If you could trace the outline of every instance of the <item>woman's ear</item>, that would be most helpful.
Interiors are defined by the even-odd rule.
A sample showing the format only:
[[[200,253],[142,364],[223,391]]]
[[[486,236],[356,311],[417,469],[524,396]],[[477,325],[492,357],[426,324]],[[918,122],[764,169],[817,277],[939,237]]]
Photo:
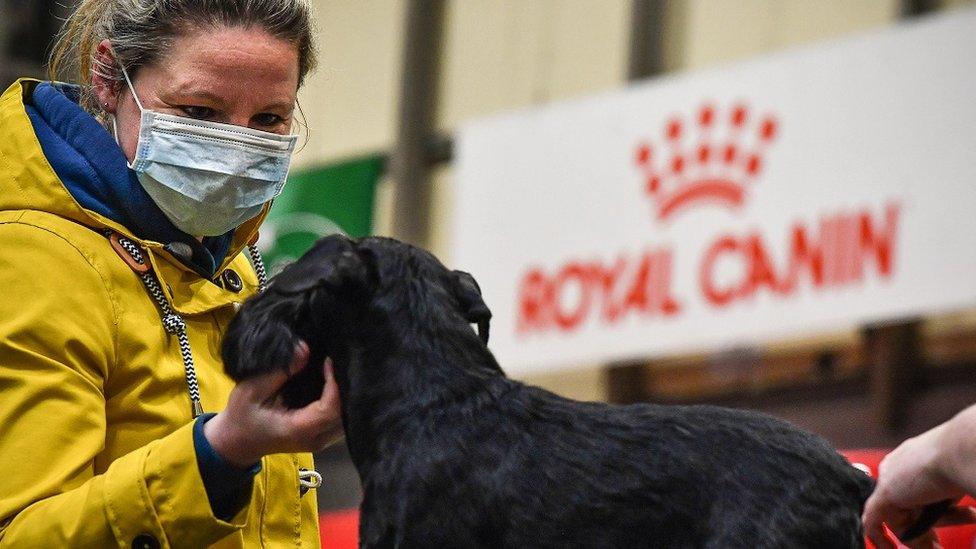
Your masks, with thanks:
[[[91,73],[92,77],[92,90],[98,102],[99,107],[107,113],[116,114],[119,96],[122,87],[116,76],[119,72],[117,61],[108,39],[104,39],[96,46],[92,61]]]

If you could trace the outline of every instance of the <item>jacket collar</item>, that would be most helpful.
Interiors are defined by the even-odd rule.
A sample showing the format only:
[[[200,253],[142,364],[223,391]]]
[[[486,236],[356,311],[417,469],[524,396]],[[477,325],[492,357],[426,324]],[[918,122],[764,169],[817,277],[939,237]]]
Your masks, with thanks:
[[[155,273],[162,283],[160,287],[168,302],[176,312],[185,315],[193,315],[207,312],[233,303],[238,305],[258,291],[258,280],[245,254],[238,254],[236,258],[227,265],[226,270],[233,270],[241,279],[241,288],[237,291],[231,291],[178,267],[173,262],[160,261],[150,248],[149,258]]]

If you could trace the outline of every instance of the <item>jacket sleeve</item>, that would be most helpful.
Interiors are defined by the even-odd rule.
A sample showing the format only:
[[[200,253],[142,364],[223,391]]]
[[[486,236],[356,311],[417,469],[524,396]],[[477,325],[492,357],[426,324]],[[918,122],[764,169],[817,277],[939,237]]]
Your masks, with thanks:
[[[193,431],[197,462],[211,508],[215,516],[223,520],[230,520],[249,502],[253,487],[254,476],[261,471],[262,466],[260,461],[245,469],[238,468],[225,460],[212,446],[204,434],[205,423],[214,417],[216,413],[207,413],[195,419]]]
[[[98,261],[50,230],[19,223],[0,223],[0,450],[0,547],[130,547],[136,539],[165,547],[204,547],[242,528],[241,522],[226,522],[213,517],[195,455],[192,422],[164,437],[114,460],[102,474],[95,474],[95,458],[105,447],[106,433],[104,381],[125,357],[116,356],[118,321],[116,302],[98,267]],[[243,521],[245,511],[235,517]]]

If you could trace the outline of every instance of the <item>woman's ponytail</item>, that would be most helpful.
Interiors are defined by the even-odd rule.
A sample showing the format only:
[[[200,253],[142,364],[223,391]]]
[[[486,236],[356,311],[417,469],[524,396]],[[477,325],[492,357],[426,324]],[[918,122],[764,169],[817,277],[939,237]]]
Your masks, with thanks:
[[[82,0],[77,8],[65,22],[58,35],[49,57],[48,68],[48,77],[52,80],[82,84],[82,107],[91,112],[98,108],[90,93],[90,87],[95,49],[99,41],[106,36],[106,23],[111,17],[114,0]]]

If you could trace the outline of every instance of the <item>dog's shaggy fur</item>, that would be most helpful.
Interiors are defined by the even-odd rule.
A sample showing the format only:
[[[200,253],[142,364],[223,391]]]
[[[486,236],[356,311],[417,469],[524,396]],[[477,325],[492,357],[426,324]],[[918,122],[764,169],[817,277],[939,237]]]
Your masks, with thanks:
[[[507,378],[470,323],[479,321],[485,331],[489,314],[470,275],[447,269],[428,252],[388,239],[370,238],[354,241],[339,236],[323,239],[305,256],[274,279],[268,291],[245,304],[231,326],[224,343],[224,361],[231,377],[243,379],[289,363],[298,338],[307,341],[312,352],[306,377],[291,386],[286,398],[296,407],[317,397],[321,390],[320,361],[331,356],[340,392],[347,445],[363,482],[361,542],[363,547],[418,548],[597,548],[863,548],[860,513],[873,481],[851,466],[822,439],[766,415],[706,406],[610,405],[572,401]]]

